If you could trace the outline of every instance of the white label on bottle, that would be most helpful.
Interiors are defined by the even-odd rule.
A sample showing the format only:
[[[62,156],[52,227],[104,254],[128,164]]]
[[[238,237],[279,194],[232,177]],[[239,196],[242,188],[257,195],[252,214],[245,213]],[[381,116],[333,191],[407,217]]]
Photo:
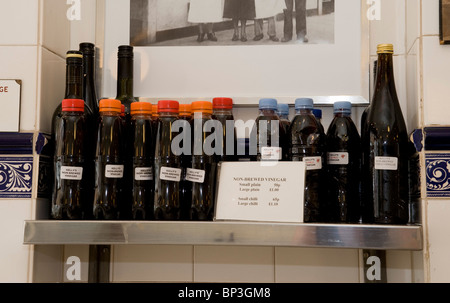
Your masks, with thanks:
[[[318,170],[322,169],[322,159],[319,155],[319,157],[304,157],[304,161],[306,165],[306,170]]]
[[[105,177],[108,178],[117,178],[115,179],[123,178],[124,170],[124,165],[106,165],[105,170]]]
[[[169,181],[180,182],[182,170],[178,168],[166,167],[161,167],[160,172],[160,179],[163,180]]]
[[[280,147],[261,147],[261,160],[281,160],[282,158],[282,148]]]
[[[82,175],[83,169],[82,167],[68,166],[63,166],[61,167],[60,176],[61,180],[82,180]]]
[[[396,157],[375,157],[375,169],[378,170],[397,170],[398,168],[398,158]]]
[[[139,167],[135,168],[135,180],[142,181],[146,181],[153,180],[153,171],[152,167]]]
[[[349,156],[348,152],[329,152],[328,155],[328,164],[333,165],[348,165],[349,163]]]
[[[199,183],[203,183],[205,178],[205,171],[203,170],[188,168],[187,167],[186,176],[186,180],[192,182]]]

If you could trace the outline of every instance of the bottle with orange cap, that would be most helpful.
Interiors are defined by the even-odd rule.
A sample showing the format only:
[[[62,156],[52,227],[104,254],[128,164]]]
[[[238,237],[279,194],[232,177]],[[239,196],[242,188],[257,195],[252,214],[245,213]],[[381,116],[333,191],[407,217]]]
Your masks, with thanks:
[[[110,99],[104,99],[100,101],[99,108],[100,119],[97,134],[97,142],[95,164],[95,174],[96,178],[95,183],[95,192],[93,210],[94,218],[98,220],[109,220],[122,219],[121,211],[128,209],[128,205],[123,205],[123,201],[121,196],[123,183],[124,172],[123,143],[122,122],[120,117],[121,109],[121,101]]]
[[[221,147],[220,154],[216,155],[216,162],[225,161],[237,161],[237,144],[236,131],[234,126],[233,105],[233,100],[230,98],[221,97],[219,98],[213,98],[213,113],[212,118],[220,122],[222,125],[223,130],[221,134],[217,133],[221,137],[216,139],[216,143],[219,143]]]
[[[86,143],[85,138],[87,127],[86,120],[84,116],[84,101],[80,99],[66,99],[62,101],[62,113],[60,125],[55,131],[55,138],[56,146],[54,158],[54,183],[52,195],[52,208],[51,210],[52,218],[60,220],[70,219],[79,220],[85,217],[86,187],[85,180],[86,169],[85,154]]]
[[[192,194],[190,219],[197,221],[205,221],[213,219],[214,209],[214,196],[215,182],[216,162],[213,148],[207,144],[214,140],[212,130],[216,121],[212,120],[213,104],[207,101],[196,101],[191,104],[193,115],[193,146],[192,163],[191,168],[187,168],[186,179],[192,183]]]
[[[189,215],[191,204],[192,187],[190,182],[186,180],[186,170],[191,167],[192,159],[191,151],[187,154],[183,153],[181,156],[182,175],[180,185],[180,190],[181,198],[180,196],[181,210],[181,220],[189,220],[190,216]],[[191,134],[192,124],[192,115],[191,104],[180,104],[179,120],[184,121],[189,125],[189,131],[183,132],[183,137],[182,139],[184,148],[184,144],[189,144],[190,147],[192,138]],[[189,147],[189,152],[191,149]]]
[[[132,204],[131,209],[132,219],[137,220],[148,220],[153,218],[153,206],[154,182],[153,171],[154,149],[152,134],[151,115],[152,105],[147,102],[135,102],[131,104],[131,135],[133,139],[132,154],[132,177],[131,194]]]
[[[162,100],[158,102],[158,117],[155,152],[155,160],[154,164],[155,174],[154,215],[157,220],[180,220],[180,184],[182,171],[181,160],[172,148],[172,142],[174,137],[172,133],[173,124],[178,120],[179,108],[179,102],[172,100]]]

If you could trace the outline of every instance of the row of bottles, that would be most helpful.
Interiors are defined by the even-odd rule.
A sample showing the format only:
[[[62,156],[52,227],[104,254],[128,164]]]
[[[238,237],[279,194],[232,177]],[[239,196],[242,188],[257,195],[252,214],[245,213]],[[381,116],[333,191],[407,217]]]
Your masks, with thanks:
[[[97,103],[94,81],[94,44],[82,43],[79,51],[67,51],[66,93],[64,100],[54,112],[52,127],[52,140],[55,152],[55,172],[52,208],[52,216],[57,219],[146,219],[169,220],[212,220],[213,214],[217,164],[221,161],[237,161],[236,131],[234,127],[233,102],[228,98],[215,98],[213,102],[199,101],[183,105],[173,100],[162,100],[155,104],[136,101],[133,95],[133,47],[120,45],[118,53],[117,95],[115,99],[104,99]],[[404,224],[408,222],[408,212],[411,203],[408,190],[415,172],[410,160],[411,151],[404,121],[395,91],[392,62],[393,45],[380,45],[374,99],[362,117],[361,136],[351,118],[351,103],[338,101],[334,105],[334,118],[326,133],[320,121],[321,111],[313,108],[313,99],[301,98],[295,101],[296,116],[290,122],[288,104],[278,104],[276,99],[260,99],[258,113],[250,138],[250,159],[254,161],[304,161],[306,165],[304,222]],[[213,152],[207,152],[203,147],[212,133],[212,128],[205,127],[211,121],[219,121],[222,127],[220,146],[215,146]],[[179,150],[173,150],[175,140],[180,140]],[[189,133],[184,131],[183,125],[188,125]],[[233,128],[226,127],[230,121]]]

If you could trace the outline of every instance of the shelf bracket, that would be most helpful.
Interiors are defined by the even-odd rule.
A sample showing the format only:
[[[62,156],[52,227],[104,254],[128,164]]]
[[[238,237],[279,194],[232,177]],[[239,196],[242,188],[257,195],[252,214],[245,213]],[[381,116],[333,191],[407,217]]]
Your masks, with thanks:
[[[110,272],[111,250],[111,245],[89,245],[89,268],[88,283],[110,283]]]
[[[387,283],[386,260],[386,251],[382,250],[363,250],[364,274],[364,283]]]

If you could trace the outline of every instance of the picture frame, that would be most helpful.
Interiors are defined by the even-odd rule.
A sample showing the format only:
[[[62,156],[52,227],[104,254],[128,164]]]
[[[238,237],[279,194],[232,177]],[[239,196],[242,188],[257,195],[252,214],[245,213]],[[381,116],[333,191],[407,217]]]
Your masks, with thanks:
[[[284,45],[280,44],[256,46],[169,46],[139,46],[134,48],[135,58],[135,68],[134,93],[136,97],[153,103],[163,99],[173,99],[183,103],[199,100],[211,100],[215,97],[232,97],[236,106],[256,106],[261,98],[274,97],[281,103],[294,104],[296,98],[311,97],[316,105],[331,105],[337,101],[349,101],[356,105],[369,105],[370,63],[368,5],[366,0],[335,0],[335,38],[333,44]],[[96,43],[100,50],[101,97],[113,97],[116,91],[117,73],[117,46],[130,44],[130,0],[123,1],[101,1],[97,8],[97,22],[102,22],[105,26],[97,26]]]
[[[450,0],[440,0],[439,3],[439,15],[440,43],[441,45],[445,45],[450,44]]]

